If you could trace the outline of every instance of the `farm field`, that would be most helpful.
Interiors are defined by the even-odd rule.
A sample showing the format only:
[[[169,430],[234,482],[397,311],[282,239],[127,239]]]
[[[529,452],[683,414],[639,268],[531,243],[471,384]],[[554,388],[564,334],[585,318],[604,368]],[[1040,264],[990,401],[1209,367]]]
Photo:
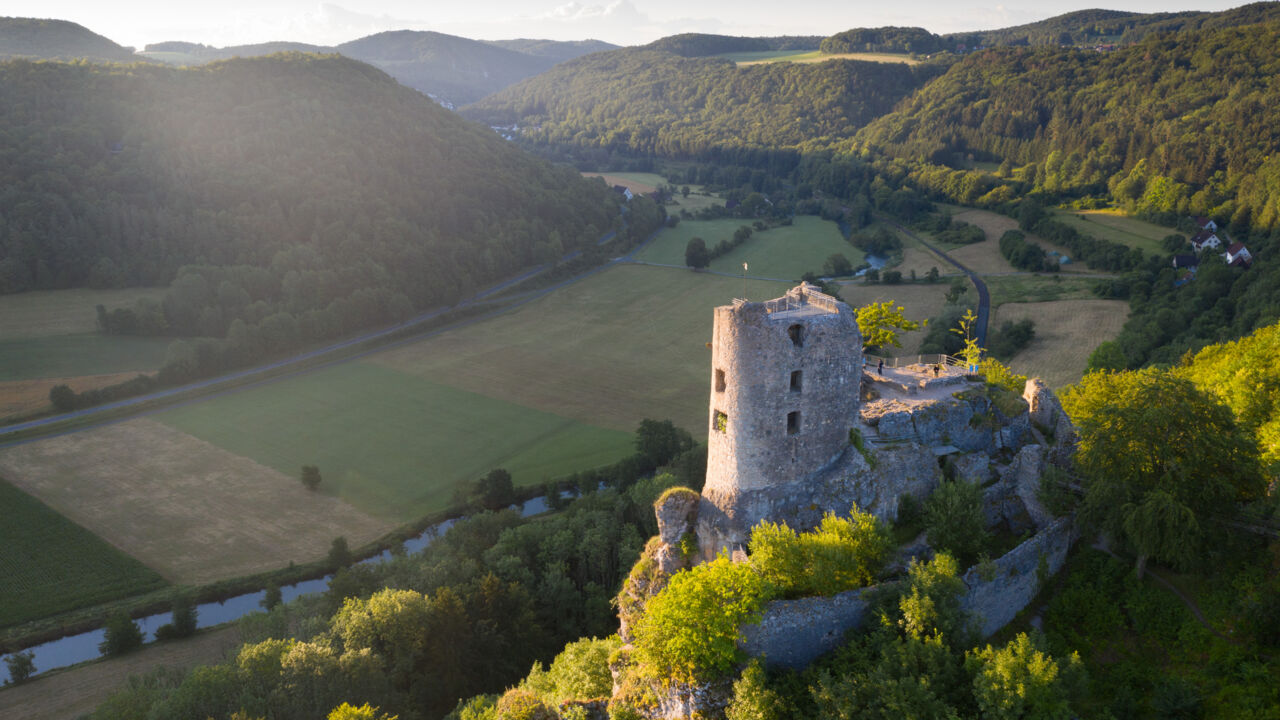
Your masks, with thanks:
[[[945,245],[949,254],[958,261],[980,274],[1017,271],[999,252],[999,238],[1008,230],[1018,229],[1017,220],[993,212],[954,206],[939,205],[952,212],[953,220],[962,221],[983,229],[987,236],[987,241],[964,246]],[[1033,235],[1028,235],[1027,239],[1038,244],[1046,250],[1055,250],[1070,257],[1072,251]],[[1074,262],[1061,266],[1061,272],[1065,274],[1076,273],[1096,273],[1083,263]]]
[[[829,54],[814,49],[814,51],[765,51],[722,54],[718,56],[731,60],[740,65],[751,65],[776,62],[818,63],[830,60],[843,59],[885,63],[897,63],[911,65],[919,64],[919,61],[905,54],[887,53],[851,53]]]
[[[134,420],[0,449],[0,476],[48,505],[53,510],[117,547],[175,584],[197,584],[264,571],[325,556],[334,537],[344,535],[353,547],[376,539],[394,526],[392,522],[376,519],[329,495],[306,491],[293,472],[286,475],[146,418]]]
[[[992,320],[993,328],[1004,322],[1031,318],[1035,323],[1035,336],[1029,345],[1012,358],[1010,365],[1016,372],[1040,377],[1054,390],[1079,381],[1086,367],[1089,355],[1103,342],[1117,336],[1128,318],[1129,308],[1126,302],[1118,300],[1082,299],[1027,303],[1007,303],[994,310]]]
[[[864,285],[860,280],[841,284],[840,295],[849,305],[855,308],[874,302],[893,301],[904,308],[904,314],[909,320],[923,321],[940,314],[944,305],[949,283],[944,281],[935,284],[921,283],[894,285]],[[926,334],[922,331],[904,333],[900,338],[903,348],[883,348],[878,354],[890,356],[915,355]]]
[[[0,421],[30,415],[52,407],[49,399],[50,389],[59,384],[66,384],[77,392],[104,387],[123,382],[133,378],[139,373],[133,372],[125,372],[68,377],[59,377],[8,381],[0,382]]]
[[[727,254],[712,261],[710,270],[741,275],[743,261],[749,264],[748,275],[796,281],[807,272],[820,272],[824,260],[833,253],[843,253],[855,267],[864,261],[864,254],[845,240],[834,223],[812,216],[797,216],[791,226],[778,226],[765,231],[755,231],[747,241]],[[709,249],[721,240],[729,240],[739,227],[751,225],[746,219],[731,218],[705,221],[685,221],[673,228],[668,228],[637,256],[637,260],[685,267],[685,246],[692,237],[702,237]]]
[[[56,377],[63,378],[99,374],[153,371],[162,366],[171,338],[110,336],[93,333],[71,335],[0,339],[0,382]]]
[[[1074,278],[1068,275],[1058,274],[1044,274],[1040,275],[1021,274],[983,278],[990,292],[992,308],[1008,303],[1035,303],[1064,300],[1092,299],[1096,297],[1091,290],[1094,280],[1087,278]]]
[[[1142,249],[1146,253],[1159,256],[1167,255],[1168,251],[1163,248],[1161,242],[1164,237],[1171,234],[1178,234],[1176,230],[1129,217],[1117,210],[1083,210],[1059,209],[1052,212],[1058,220],[1074,227],[1081,232],[1098,238],[1123,244],[1130,247]]]
[[[643,194],[653,192],[659,184],[665,183],[661,176],[650,174],[643,174],[645,180],[634,179],[641,174],[623,174],[582,172],[583,177],[600,177],[610,186],[622,186],[628,188],[634,194]]]
[[[7,626],[65,611],[144,593],[165,587],[167,583],[159,574],[4,480],[0,478],[0,504],[5,519],[0,524],[0,591],[0,626]]]
[[[131,305],[140,298],[160,299],[166,288],[134,288],[118,290],[69,289],[63,290],[37,291],[0,295],[0,339],[22,338],[93,333],[97,331],[97,315],[94,307],[100,303],[109,309]]]
[[[318,465],[324,479],[322,489],[375,516],[394,521],[408,521],[448,507],[458,481],[476,479],[497,466],[510,470],[517,485],[538,484],[549,478],[610,463],[632,453],[634,423],[627,431],[598,427],[503,399],[500,392],[471,392],[438,382],[446,377],[410,375],[374,362],[350,362],[155,414],[154,420],[289,476],[293,486],[301,487],[293,478],[303,464]],[[515,347],[502,352],[521,357]]]
[[[497,397],[582,422],[631,433],[643,418],[670,419],[699,437],[706,432],[710,358],[705,344],[711,339],[712,309],[742,295],[742,279],[653,266],[621,265],[598,274],[505,315],[372,357],[370,361],[407,373]],[[759,300],[782,295],[792,284],[749,280],[746,287],[749,297]]]

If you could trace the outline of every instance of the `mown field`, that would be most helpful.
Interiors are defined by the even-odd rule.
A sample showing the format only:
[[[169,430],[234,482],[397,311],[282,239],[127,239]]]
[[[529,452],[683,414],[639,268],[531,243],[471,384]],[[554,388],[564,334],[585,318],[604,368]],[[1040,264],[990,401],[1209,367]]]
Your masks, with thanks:
[[[328,494],[307,491],[298,480],[298,467],[285,474],[149,419],[137,419],[0,449],[0,476],[177,584],[198,584],[280,568],[292,561],[302,562],[324,558],[334,537],[344,534],[353,547],[372,541],[394,527],[396,522],[375,518]]]
[[[1057,389],[1081,380],[1089,356],[1102,342],[1117,337],[1129,313],[1128,303],[1119,300],[1075,299],[1046,302],[1006,303],[995,309],[991,321],[993,328],[1006,321],[1018,321],[1028,317],[1035,322],[1035,336],[1029,345],[1012,358],[1010,365],[1018,373],[1041,377],[1051,388]]]
[[[76,289],[25,292],[0,296],[0,339],[5,339],[92,333],[97,331],[97,315],[94,306],[101,304],[110,309],[132,305],[136,300],[146,297],[158,300],[164,293],[164,288],[137,288],[117,290],[96,290],[82,288]]]
[[[710,270],[741,275],[744,261],[749,265],[748,275],[796,281],[807,272],[821,273],[823,261],[832,254],[843,253],[855,267],[864,261],[864,254],[845,240],[834,223],[812,216],[797,216],[792,225],[775,227],[764,231],[755,231],[747,241],[727,254],[712,261]],[[685,247],[692,237],[701,237],[709,249],[721,240],[729,240],[738,228],[751,225],[749,221],[734,218],[705,221],[683,221],[674,228],[667,229],[637,256],[637,260],[685,267]]]
[[[983,229],[987,237],[986,241],[963,246],[945,245],[950,255],[979,274],[1013,272],[1018,271],[1000,254],[999,239],[1006,231],[1018,229],[1017,221],[1012,218],[988,211],[939,204],[952,213],[953,220],[965,222]],[[1053,250],[1071,257],[1071,252],[1066,248],[1048,241],[1036,235],[1028,235],[1027,239],[1038,244],[1047,251]],[[1060,266],[1062,274],[1098,272],[1077,261]]]
[[[0,568],[0,626],[6,626],[76,608],[105,602],[162,588],[167,584],[161,575],[7,482],[0,480]]]
[[[874,302],[892,301],[904,308],[904,314],[907,319],[922,322],[940,314],[945,302],[945,296],[950,284],[945,281],[936,284],[922,283],[913,283],[897,285],[865,285],[859,280],[842,284],[839,295],[854,308]],[[900,339],[902,348],[883,348],[878,354],[889,356],[917,355],[925,333],[921,331],[902,333]]]
[[[776,62],[788,62],[815,63],[838,59],[845,59],[884,63],[897,63],[911,65],[919,64],[919,61],[905,54],[885,53],[849,53],[829,54],[818,51],[788,51],[763,51],[721,54],[717,56],[731,60],[740,65],[751,65]]]
[[[152,371],[162,366],[170,338],[110,336],[95,334],[72,335],[6,339],[0,340],[0,382],[53,377],[70,377],[97,374]]]
[[[1102,239],[1141,249],[1150,254],[1161,256],[1169,253],[1162,247],[1161,240],[1171,234],[1177,234],[1176,230],[1164,227],[1126,216],[1118,210],[1076,210],[1066,209],[1052,211],[1057,219],[1074,227],[1081,232]]]

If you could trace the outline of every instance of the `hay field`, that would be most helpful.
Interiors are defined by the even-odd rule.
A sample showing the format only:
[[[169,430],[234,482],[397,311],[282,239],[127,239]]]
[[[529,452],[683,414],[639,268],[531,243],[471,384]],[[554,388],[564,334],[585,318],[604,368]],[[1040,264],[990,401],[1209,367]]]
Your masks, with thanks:
[[[264,571],[325,556],[334,537],[344,534],[353,547],[373,540],[392,528],[392,523],[372,517],[331,496],[307,491],[294,476],[287,475],[146,418],[0,449],[0,476],[177,584],[197,584]]]
[[[0,504],[5,519],[0,524],[0,589],[0,625],[8,626],[82,607],[90,606],[163,588],[168,584],[159,574],[107,543],[84,528],[68,520],[38,500],[0,479]]]
[[[1035,323],[1035,337],[1029,345],[1012,358],[1010,365],[1018,373],[1041,377],[1054,390],[1079,381],[1086,367],[1089,355],[1104,341],[1116,338],[1128,317],[1129,311],[1127,302],[1117,300],[1083,299],[1033,303],[1007,303],[995,309],[991,321],[993,328],[1004,322],[1031,318]]]
[[[979,274],[1017,271],[999,252],[999,238],[1008,230],[1018,229],[1017,220],[990,211],[951,206],[946,206],[953,214],[953,220],[962,221],[981,228],[987,235],[986,241],[948,251],[951,256]],[[1027,239],[1038,244],[1047,251],[1053,250],[1073,258],[1072,252],[1064,247],[1050,242],[1036,235],[1027,235]],[[1082,262],[1075,261],[1060,267],[1063,274],[1096,272]]]
[[[116,336],[93,334],[71,335],[0,339],[0,381],[23,380],[56,377],[70,377],[97,374],[152,371],[162,366],[171,338]]]
[[[747,66],[767,63],[782,62],[817,63],[840,59],[857,60],[871,62],[916,65],[919,61],[905,54],[887,53],[847,53],[829,54],[816,51],[770,51],[731,53],[717,56],[732,60],[740,66]]]
[[[5,339],[93,333],[97,331],[97,315],[94,307],[100,303],[109,309],[130,306],[137,300],[144,297],[160,300],[166,288],[136,288],[117,290],[95,290],[83,288],[75,289],[25,292],[0,296],[0,337]]]
[[[77,392],[104,387],[129,380],[136,376],[137,372],[125,372],[93,375],[8,381],[0,382],[0,421],[32,414],[52,408],[49,399],[50,389],[59,384],[66,384]]]
[[[738,279],[661,267],[626,265],[614,267],[505,315],[374,356],[369,360],[404,372],[603,427],[632,432],[643,418],[670,419],[699,437],[706,432],[710,356],[706,344],[711,339],[712,309],[742,295],[743,283]],[[757,300],[778,297],[792,284],[750,280],[747,284],[748,297]]]
[[[751,237],[739,247],[712,261],[709,269],[740,276],[743,261],[749,264],[748,275],[796,281],[807,272],[821,272],[823,261],[834,253],[844,254],[855,267],[864,261],[865,254],[844,240],[836,224],[813,216],[797,216],[791,226],[777,226],[764,231],[754,231]],[[749,220],[735,218],[704,221],[686,221],[665,230],[637,256],[638,260],[685,267],[685,247],[692,237],[702,237],[709,249],[723,239],[728,241],[739,227],[751,225]]]
[[[601,177],[610,187],[617,186],[622,186],[631,190],[633,194],[642,194],[654,192],[657,186],[656,182],[648,182],[632,179],[621,174],[595,173],[584,172],[580,174],[584,177]],[[646,180],[661,180],[661,177],[655,175]]]

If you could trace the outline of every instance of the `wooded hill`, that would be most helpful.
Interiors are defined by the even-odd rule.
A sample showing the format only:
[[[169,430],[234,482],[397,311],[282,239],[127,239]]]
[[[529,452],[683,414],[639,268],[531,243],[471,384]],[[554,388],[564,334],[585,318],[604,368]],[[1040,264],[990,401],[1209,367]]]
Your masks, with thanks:
[[[661,38],[643,46],[643,49],[667,52],[684,57],[706,57],[729,53],[795,50],[816,50],[824,39],[820,36],[744,37],[697,33],[685,33]]]
[[[5,62],[0,69],[0,209],[0,290],[168,284],[181,266],[195,264],[164,300],[169,331],[221,336],[235,318],[253,324],[281,311],[314,324],[345,324],[333,314],[381,321],[434,303],[450,303],[481,285],[576,248],[591,246],[618,221],[618,200],[603,184],[533,158],[485,128],[469,123],[368,65],[341,57],[292,54],[225,61],[194,68]]]
[[[463,110],[464,115],[492,124],[528,126],[525,137],[538,142],[563,143],[672,157],[692,157],[727,148],[821,148],[852,134],[942,71],[932,66],[910,66],[842,60],[815,64],[777,63],[740,67],[725,58],[690,58],[644,49],[624,49],[578,58],[493,95]]]
[[[524,39],[486,42],[435,32],[402,30],[379,33],[331,47],[288,42],[276,42],[219,48],[192,43],[166,42],[147,45],[146,52],[157,59],[184,65],[199,64],[236,57],[254,57],[288,51],[301,52],[335,53],[371,64],[383,70],[402,83],[449,104],[465,104],[479,99],[522,79],[541,73],[559,62],[590,53],[615,48],[610,44],[593,40],[567,42]]]
[[[17,58],[69,60],[83,58],[95,61],[118,62],[134,62],[138,60],[131,48],[124,47],[75,23],[62,20],[13,17],[0,17],[0,60]]]

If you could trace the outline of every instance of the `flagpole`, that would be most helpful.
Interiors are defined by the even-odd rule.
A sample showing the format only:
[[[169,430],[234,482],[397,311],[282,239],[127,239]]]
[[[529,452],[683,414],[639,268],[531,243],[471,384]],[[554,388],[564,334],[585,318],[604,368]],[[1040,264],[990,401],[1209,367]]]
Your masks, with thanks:
[[[743,299],[747,300],[746,278],[746,274],[748,269],[748,263],[744,262],[742,266],[743,268]]]

